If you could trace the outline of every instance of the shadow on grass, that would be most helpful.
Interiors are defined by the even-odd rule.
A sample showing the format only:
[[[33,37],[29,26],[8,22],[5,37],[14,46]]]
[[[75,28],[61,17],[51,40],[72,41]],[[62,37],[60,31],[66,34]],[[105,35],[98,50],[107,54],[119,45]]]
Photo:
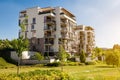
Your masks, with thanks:
[[[96,68],[116,68],[113,66],[96,66]]]

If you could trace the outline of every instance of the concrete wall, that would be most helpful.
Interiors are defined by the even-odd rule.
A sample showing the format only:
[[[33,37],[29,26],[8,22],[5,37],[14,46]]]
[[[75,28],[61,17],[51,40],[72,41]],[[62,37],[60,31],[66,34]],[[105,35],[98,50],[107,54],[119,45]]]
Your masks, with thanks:
[[[29,58],[35,54],[35,52],[29,51],[25,51],[23,52],[22,53],[22,59],[31,59]],[[15,51],[11,51],[11,58],[14,60],[18,61],[18,57],[16,52]]]

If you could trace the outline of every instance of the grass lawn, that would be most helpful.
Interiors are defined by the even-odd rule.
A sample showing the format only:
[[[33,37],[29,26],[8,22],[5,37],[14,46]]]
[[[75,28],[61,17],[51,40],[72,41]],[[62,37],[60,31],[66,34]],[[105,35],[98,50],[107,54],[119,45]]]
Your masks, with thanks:
[[[120,80],[120,72],[119,68],[114,68],[110,66],[104,65],[90,65],[86,66],[65,66],[63,67],[63,71],[67,73],[76,80]],[[61,67],[41,67],[27,66],[21,66],[20,71],[21,72],[33,71],[37,69],[46,70],[50,69],[54,69],[61,70]],[[16,69],[18,68],[15,67],[13,68],[0,69],[0,74],[4,73],[7,74],[12,73],[16,73]]]

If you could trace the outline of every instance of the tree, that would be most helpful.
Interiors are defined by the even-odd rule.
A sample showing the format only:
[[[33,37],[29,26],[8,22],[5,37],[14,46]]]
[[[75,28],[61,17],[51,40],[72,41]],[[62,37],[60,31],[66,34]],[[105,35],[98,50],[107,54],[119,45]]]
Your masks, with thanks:
[[[57,56],[58,58],[61,62],[65,62],[65,61],[69,55],[66,54],[68,54],[64,49],[62,45],[60,45],[59,48],[59,52]],[[61,63],[61,71],[63,71],[63,65]]]
[[[80,54],[80,61],[83,63],[85,63],[86,59],[85,52],[82,50]]]
[[[24,40],[23,35],[20,35],[18,39],[15,39],[11,41],[11,47],[16,51],[18,58],[18,62],[17,66],[18,66],[17,70],[17,74],[19,74],[19,67],[21,62],[22,52],[26,50],[28,50],[29,42],[27,38],[25,38]],[[29,17],[27,16],[25,16],[25,19],[20,23],[19,27],[21,28],[21,32],[25,32],[26,26],[25,26],[27,18]]]
[[[23,37],[18,38],[20,39],[15,39],[11,41],[11,47],[16,51],[18,58],[18,62],[17,66],[18,66],[17,70],[17,74],[19,74],[19,68],[21,60],[22,54],[23,51],[28,50],[28,45],[29,43],[27,39],[23,39]]]
[[[39,60],[43,60],[44,58],[44,57],[41,53],[37,52],[36,54],[35,52],[35,59]]]
[[[114,44],[113,49],[113,50],[118,49],[120,50],[120,45],[118,44]]]
[[[64,62],[67,57],[67,53],[62,46],[61,44],[60,46],[58,55],[58,59],[59,58],[61,62]]]
[[[100,48],[96,47],[95,49],[94,47],[94,53],[95,54],[91,55],[98,58],[98,60],[102,60],[102,58],[103,50]]]
[[[108,52],[107,50],[106,59],[105,60],[108,65],[113,65],[114,67],[114,65],[118,66],[120,62],[120,53],[119,55],[120,51],[116,50],[109,50]]]

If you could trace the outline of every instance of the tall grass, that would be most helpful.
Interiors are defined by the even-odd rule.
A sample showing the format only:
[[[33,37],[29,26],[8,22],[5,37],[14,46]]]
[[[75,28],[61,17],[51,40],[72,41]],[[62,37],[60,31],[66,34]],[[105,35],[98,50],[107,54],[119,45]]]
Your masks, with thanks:
[[[7,62],[1,57],[0,58],[0,68],[5,68],[14,67],[16,66]]]

